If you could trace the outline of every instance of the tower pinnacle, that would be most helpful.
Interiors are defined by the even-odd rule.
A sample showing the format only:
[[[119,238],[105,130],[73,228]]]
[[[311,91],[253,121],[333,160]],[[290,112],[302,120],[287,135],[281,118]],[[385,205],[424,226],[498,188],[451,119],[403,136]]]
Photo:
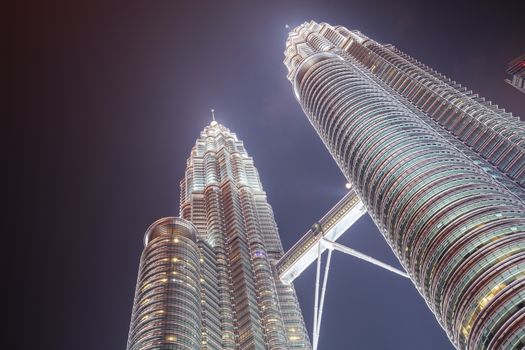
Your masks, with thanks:
[[[215,113],[214,115],[215,110],[213,109],[211,109],[212,116],[212,120],[211,125],[213,126],[217,125],[217,124],[215,117]]]

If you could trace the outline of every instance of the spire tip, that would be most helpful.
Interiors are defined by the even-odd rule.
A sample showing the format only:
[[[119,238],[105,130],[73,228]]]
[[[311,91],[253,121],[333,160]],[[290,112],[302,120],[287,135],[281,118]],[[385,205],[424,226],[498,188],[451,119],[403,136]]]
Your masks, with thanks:
[[[212,120],[211,124],[212,126],[217,124],[215,117],[215,113],[214,115],[215,110],[212,107],[211,111],[212,115]]]

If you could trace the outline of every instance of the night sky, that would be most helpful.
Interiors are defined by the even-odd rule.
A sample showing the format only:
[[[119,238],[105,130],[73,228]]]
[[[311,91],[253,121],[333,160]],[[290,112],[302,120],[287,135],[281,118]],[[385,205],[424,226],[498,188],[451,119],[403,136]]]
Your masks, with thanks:
[[[197,2],[155,1],[113,3],[29,2],[9,10],[8,107],[4,125],[5,193],[7,224],[4,255],[11,263],[4,267],[21,302],[3,301],[15,309],[7,315],[23,349],[125,349],[144,230],[157,218],[178,215],[179,185],[189,153],[200,132],[211,120],[210,108],[215,108],[218,121],[236,132],[253,158],[274,211],[285,250],[345,194],[345,180],[296,102],[282,62],[288,24],[292,27],[311,19],[358,30],[381,43],[389,43],[518,115],[525,116],[525,96],[503,82],[506,64],[525,50],[523,17],[510,2],[496,1],[488,5],[450,1],[405,3],[401,1],[280,1]],[[335,251],[329,281],[319,349],[453,349],[446,336],[410,281]],[[397,261],[368,216],[363,218],[339,241],[393,265]],[[312,265],[295,283],[307,326],[311,332],[315,270]]]

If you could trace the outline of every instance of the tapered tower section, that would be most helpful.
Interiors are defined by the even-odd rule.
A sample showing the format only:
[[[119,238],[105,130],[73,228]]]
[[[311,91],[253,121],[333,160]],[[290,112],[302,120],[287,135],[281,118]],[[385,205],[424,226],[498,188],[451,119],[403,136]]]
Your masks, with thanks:
[[[454,344],[460,349],[521,349],[525,344],[525,184],[525,136],[523,122],[389,45],[380,45],[356,31],[310,22],[297,27],[290,33],[286,46],[285,61],[295,94],[305,113],[341,169],[361,198],[375,222]]]
[[[218,319],[222,337],[222,349],[311,349],[293,286],[283,285],[276,276],[274,265],[283,254],[283,250],[274,219],[272,209],[268,203],[252,159],[247,153],[242,142],[230,130],[213,120],[201,133],[187,163],[185,177],[181,182],[181,198],[180,215],[194,224],[198,231],[198,240],[204,241],[213,249],[217,274],[217,287]],[[203,333],[207,332],[207,325],[203,325]]]

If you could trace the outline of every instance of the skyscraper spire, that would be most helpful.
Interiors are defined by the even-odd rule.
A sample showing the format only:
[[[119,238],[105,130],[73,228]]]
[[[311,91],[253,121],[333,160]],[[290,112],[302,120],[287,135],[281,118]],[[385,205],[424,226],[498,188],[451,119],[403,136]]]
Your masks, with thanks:
[[[217,124],[215,117],[215,111],[212,107],[211,111],[212,115],[212,120],[211,125],[213,126]]]

